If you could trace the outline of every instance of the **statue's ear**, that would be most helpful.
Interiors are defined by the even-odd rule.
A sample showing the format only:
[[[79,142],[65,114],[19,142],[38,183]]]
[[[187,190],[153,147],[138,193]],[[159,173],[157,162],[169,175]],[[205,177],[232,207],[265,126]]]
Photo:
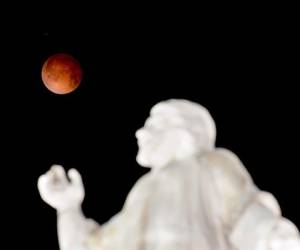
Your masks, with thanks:
[[[197,151],[197,147],[196,138],[192,135],[194,134],[186,129],[178,129],[177,132],[178,141],[177,148],[177,154],[179,158],[183,158],[191,155]]]

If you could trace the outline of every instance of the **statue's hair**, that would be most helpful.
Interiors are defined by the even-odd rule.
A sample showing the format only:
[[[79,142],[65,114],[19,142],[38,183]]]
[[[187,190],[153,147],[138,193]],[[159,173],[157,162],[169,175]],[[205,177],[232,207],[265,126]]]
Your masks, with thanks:
[[[156,113],[165,113],[171,116],[178,116],[182,119],[184,123],[186,128],[192,132],[197,136],[199,136],[199,140],[205,143],[210,148],[214,147],[215,142],[216,138],[216,128],[215,123],[212,117],[207,109],[199,104],[187,100],[179,99],[171,99],[164,101],[160,102],[154,106],[151,110],[151,114],[153,115]]]

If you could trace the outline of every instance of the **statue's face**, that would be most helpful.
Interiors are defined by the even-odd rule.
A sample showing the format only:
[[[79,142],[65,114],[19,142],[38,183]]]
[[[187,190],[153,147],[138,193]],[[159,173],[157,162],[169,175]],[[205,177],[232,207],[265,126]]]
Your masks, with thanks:
[[[139,149],[137,157],[137,162],[141,165],[145,167],[152,167],[157,168],[162,167],[175,160],[178,159],[178,155],[189,154],[188,151],[192,150],[191,147],[192,143],[190,143],[192,136],[183,125],[183,121],[178,117],[174,116],[174,117],[167,116],[166,114],[153,114],[147,119],[143,128],[139,129],[136,133]]]

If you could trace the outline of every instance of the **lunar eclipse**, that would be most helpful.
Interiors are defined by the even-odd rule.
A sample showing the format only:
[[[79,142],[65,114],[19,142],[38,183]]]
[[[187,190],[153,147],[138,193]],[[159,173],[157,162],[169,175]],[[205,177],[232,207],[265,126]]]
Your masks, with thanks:
[[[48,58],[43,65],[42,70],[42,80],[47,89],[56,94],[67,94],[72,92],[77,89],[81,82],[82,78],[82,69],[79,63],[75,58],[70,55],[59,53],[61,54],[56,54]]]

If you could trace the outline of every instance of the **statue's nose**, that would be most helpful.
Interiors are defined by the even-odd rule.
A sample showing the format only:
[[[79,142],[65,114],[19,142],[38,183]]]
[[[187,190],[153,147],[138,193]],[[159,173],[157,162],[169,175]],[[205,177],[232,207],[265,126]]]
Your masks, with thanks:
[[[136,138],[138,139],[143,136],[143,132],[144,134],[143,129],[138,129],[135,134]]]
[[[135,134],[135,135],[138,140],[142,140],[146,139],[150,137],[150,135],[149,131],[145,130],[147,129],[142,128],[140,129],[138,129]]]

